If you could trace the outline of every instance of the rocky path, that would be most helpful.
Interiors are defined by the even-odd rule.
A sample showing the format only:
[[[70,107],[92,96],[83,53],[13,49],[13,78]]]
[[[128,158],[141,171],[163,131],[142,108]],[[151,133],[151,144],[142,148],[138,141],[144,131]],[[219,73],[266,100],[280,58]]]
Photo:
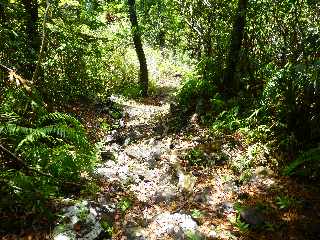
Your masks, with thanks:
[[[257,168],[248,176],[241,174],[236,176],[222,159],[231,159],[235,162],[244,158],[243,146],[231,146],[229,140],[223,141],[211,138],[206,129],[202,129],[197,125],[196,120],[191,121],[190,132],[172,133],[168,126],[168,122],[170,114],[170,95],[164,95],[160,98],[147,99],[142,102],[135,101],[113,96],[111,100],[123,107],[123,117],[119,122],[119,128],[109,133],[101,142],[102,163],[96,167],[96,175],[104,184],[103,189],[95,199],[78,201],[70,207],[65,208],[64,220],[55,230],[55,240],[80,239],[108,239],[108,230],[112,235],[112,239],[139,239],[143,240],[170,239],[241,239],[240,230],[246,231],[248,222],[252,227],[269,224],[266,218],[258,208],[249,207],[245,210],[239,210],[237,204],[245,202],[250,206],[267,197],[273,197],[273,192],[277,187],[282,191],[272,171],[263,167]],[[196,147],[202,147],[207,160],[216,162],[215,167],[188,167],[185,160],[187,154]],[[216,144],[223,156],[218,156],[216,152]]]
[[[120,234],[114,239],[216,239],[218,235],[216,228],[210,221],[197,221],[197,214],[202,216],[201,209],[213,208],[216,214],[234,214],[233,204],[226,200],[231,197],[233,192],[238,190],[233,181],[222,179],[226,176],[203,169],[198,171],[187,171],[181,163],[188,150],[198,145],[205,140],[207,133],[194,124],[195,136],[187,138],[184,134],[170,133],[167,123],[170,106],[166,98],[161,104],[157,102],[141,103],[133,101],[126,101],[120,98],[113,98],[117,103],[123,106],[125,116],[122,125],[122,129],[113,132],[105,138],[105,144],[102,150],[105,162],[97,168],[97,173],[107,181],[113,184],[120,184],[121,188],[130,193],[134,200],[130,209],[126,211],[119,224],[121,229]],[[206,178],[209,182],[213,178],[220,184],[214,189],[208,187],[208,183],[201,183],[201,179]],[[210,214],[206,217],[210,220]],[[222,236],[224,231],[221,230]]]
[[[192,191],[196,178],[191,174],[184,172],[179,164],[178,152],[188,148],[192,142],[188,141],[181,141],[180,136],[173,134],[168,134],[168,128],[166,122],[170,107],[168,102],[164,101],[160,104],[156,103],[150,104],[144,104],[133,101],[125,101],[118,98],[113,99],[119,104],[123,106],[125,119],[123,123],[123,128],[119,131],[115,131],[106,137],[105,141],[105,145],[102,151],[105,162],[97,168],[97,173],[111,183],[116,183],[131,193],[136,200],[136,204],[142,207],[139,212],[133,212],[127,216],[128,220],[123,225],[125,235],[121,238],[134,239],[167,239],[170,235],[174,239],[186,239],[187,234],[198,234],[198,225],[190,215],[182,213],[178,211],[170,212],[168,208],[163,206],[177,205],[177,203],[188,191]]]
[[[184,195],[191,191],[197,178],[183,171],[179,164],[178,153],[190,147],[193,143],[189,141],[182,141],[180,136],[173,134],[168,134],[167,118],[170,107],[170,95],[163,94],[160,99],[148,99],[143,103],[114,96],[110,99],[123,107],[123,117],[119,122],[120,128],[111,132],[102,141],[101,155],[104,162],[97,167],[96,172],[97,176],[112,186],[120,186],[117,188],[133,196],[128,201],[129,206],[135,198],[134,206],[130,206],[131,210],[138,207],[138,211],[127,211],[121,224],[121,236],[115,237],[121,239],[167,239],[170,235],[174,239],[185,239],[189,236],[198,235],[198,223],[188,214],[180,213],[178,209],[170,212],[170,208],[178,208],[184,204],[178,202],[185,197]],[[110,219],[114,218],[121,198],[118,203],[113,200],[109,200],[107,194],[96,201],[83,201],[65,209],[65,217],[70,221],[61,228],[57,227],[55,231],[55,239],[98,239],[105,230],[102,226],[98,224],[105,215],[113,215]],[[85,227],[79,225],[81,211],[85,212]],[[169,81],[171,90],[174,84]]]
[[[230,222],[226,221],[226,216],[235,217],[235,211],[232,201],[240,190],[227,172],[228,170],[199,169],[194,171],[188,170],[183,165],[183,159],[189,149],[208,141],[206,130],[199,128],[195,122],[192,127],[194,136],[186,136],[186,133],[170,133],[168,126],[168,119],[170,106],[169,97],[162,98],[161,102],[154,99],[149,99],[143,103],[112,96],[112,100],[123,107],[123,117],[119,122],[120,128],[111,132],[102,141],[101,154],[103,163],[96,167],[96,175],[109,186],[96,200],[85,200],[65,209],[65,218],[69,219],[69,223],[64,225],[63,229],[56,228],[56,240],[73,239],[104,239],[106,228],[103,223],[108,223],[113,225],[112,239],[214,239],[218,238],[229,239],[229,232]],[[219,222],[214,219],[219,219],[222,224],[219,228]]]

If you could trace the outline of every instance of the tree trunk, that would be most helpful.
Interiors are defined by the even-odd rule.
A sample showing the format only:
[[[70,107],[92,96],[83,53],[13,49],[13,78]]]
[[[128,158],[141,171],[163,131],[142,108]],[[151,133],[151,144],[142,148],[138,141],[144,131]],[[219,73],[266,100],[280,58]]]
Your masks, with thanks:
[[[231,36],[231,40],[229,53],[227,58],[227,62],[223,78],[224,89],[224,93],[226,97],[232,97],[237,95],[239,88],[240,82],[238,78],[235,78],[236,68],[240,58],[240,54],[242,43],[244,36],[244,32],[248,0],[239,0],[238,3],[237,15],[236,15]]]
[[[140,65],[140,77],[139,75],[140,80],[140,84],[142,88],[142,94],[145,98],[148,94],[148,72],[146,58],[143,50],[141,38],[141,34],[138,23],[137,18],[135,4],[135,0],[128,0],[129,9],[129,13],[132,31],[133,40],[135,48]]]
[[[0,2],[0,21],[2,25],[5,25],[6,23],[5,8],[5,7],[4,3]]]
[[[40,47],[40,39],[38,29],[38,4],[37,0],[22,0],[25,10],[25,19],[27,38],[27,42],[26,44],[28,49],[27,51],[29,59],[30,65],[28,66],[29,70],[27,74],[27,78],[31,80],[31,78],[36,66],[36,64],[35,64]]]

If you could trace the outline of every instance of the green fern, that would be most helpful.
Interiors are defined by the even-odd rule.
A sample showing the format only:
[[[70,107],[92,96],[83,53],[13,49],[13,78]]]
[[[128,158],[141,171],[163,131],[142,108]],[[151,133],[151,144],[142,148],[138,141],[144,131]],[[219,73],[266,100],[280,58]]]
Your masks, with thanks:
[[[23,145],[30,143],[34,143],[39,140],[42,139],[46,138],[48,136],[40,129],[33,129],[31,133],[25,136],[22,141],[20,141],[16,148],[16,151],[19,151]]]
[[[71,119],[73,122],[74,126],[78,126],[75,128],[70,127],[66,124],[55,124],[44,127],[39,127],[31,128],[20,126],[16,124],[9,123],[9,124],[0,125],[0,135],[9,137],[14,137],[17,139],[21,139],[17,145],[16,151],[20,150],[24,145],[29,144],[35,144],[39,141],[44,139],[51,140],[49,139],[59,138],[63,142],[69,142],[73,143],[82,147],[88,144],[83,127],[79,124],[81,123],[75,121],[75,119]],[[61,117],[58,121],[62,121]]]
[[[19,115],[13,112],[5,112],[1,113],[0,111],[0,122],[4,122],[11,123],[17,122],[20,118]]]
[[[51,113],[41,112],[41,116],[37,117],[33,123],[16,121],[18,114],[8,114],[3,113],[1,120],[8,116],[16,116],[10,121],[4,122],[0,120],[0,135],[14,150],[18,154],[24,159],[29,166],[49,173],[60,178],[71,179],[75,180],[80,177],[80,172],[89,170],[92,165],[94,158],[93,149],[87,139],[84,128],[78,120],[73,117],[66,114],[57,112]]]
[[[2,129],[4,135],[11,136],[20,137],[24,135],[30,134],[32,132],[32,128],[25,127],[17,125],[18,124],[9,123],[7,124],[3,124],[5,125],[0,126]]]
[[[80,122],[75,118],[67,114],[58,112],[52,112],[54,113],[49,113],[43,116],[37,121],[37,125],[40,126],[44,126],[49,123],[63,123],[78,130],[83,130],[83,128]]]
[[[303,164],[307,164],[305,163],[320,161],[320,148],[318,147],[319,148],[314,148],[307,151],[303,153],[295,160],[286,167],[283,172],[286,175],[290,175],[294,174],[297,168]]]
[[[63,195],[66,190],[65,182],[76,183],[80,181],[82,173],[91,173],[95,162],[96,155],[92,146],[87,139],[84,127],[77,119],[67,114],[58,112],[49,113],[40,101],[38,102],[17,89],[8,89],[0,100],[0,140],[2,145],[18,156],[17,163],[21,159],[24,163],[22,169],[19,164],[15,165],[14,157],[4,156],[4,161],[11,164],[4,164],[0,170],[0,187],[1,197],[4,201],[0,200],[0,211],[10,211],[10,209],[22,211],[35,211],[42,212],[46,211],[45,202],[50,198]]]

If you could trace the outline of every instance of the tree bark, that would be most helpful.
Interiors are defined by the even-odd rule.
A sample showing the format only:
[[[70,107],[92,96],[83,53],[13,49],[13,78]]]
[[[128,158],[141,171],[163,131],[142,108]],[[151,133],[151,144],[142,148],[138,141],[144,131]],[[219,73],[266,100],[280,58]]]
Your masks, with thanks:
[[[240,83],[239,79],[235,78],[236,68],[240,58],[240,53],[243,40],[244,36],[244,32],[246,19],[246,15],[248,0],[238,0],[238,7],[232,30],[231,37],[230,47],[227,59],[227,62],[223,78],[224,89],[224,93],[226,97],[232,97],[237,95],[239,91],[239,87]]]
[[[42,60],[43,59],[45,43],[46,43],[46,25],[47,17],[50,5],[49,1],[47,1],[47,4],[45,12],[43,19],[42,32],[42,37],[40,50],[38,58],[35,69],[32,76],[32,82],[37,83],[38,81],[38,77]]]
[[[6,23],[5,8],[5,7],[4,3],[0,2],[0,19],[1,25],[5,25]]]
[[[140,65],[140,74],[139,78],[140,80],[140,84],[142,88],[142,96],[146,97],[148,94],[148,72],[146,58],[143,50],[141,38],[141,34],[138,23],[136,12],[135,4],[135,0],[128,0],[129,10],[129,14],[131,25],[133,40],[135,48]]]
[[[26,28],[27,40],[26,44],[28,49],[28,56],[30,60],[30,65],[28,66],[30,70],[26,77],[30,80],[34,71],[36,67],[35,63],[37,59],[37,55],[39,51],[40,47],[40,39],[38,29],[38,1],[36,0],[23,0],[22,2],[24,6],[25,10],[25,20]]]

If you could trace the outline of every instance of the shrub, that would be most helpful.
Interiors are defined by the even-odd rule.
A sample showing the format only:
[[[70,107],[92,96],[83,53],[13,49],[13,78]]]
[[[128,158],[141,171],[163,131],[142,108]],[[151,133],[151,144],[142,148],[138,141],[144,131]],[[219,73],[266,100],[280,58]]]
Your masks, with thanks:
[[[5,92],[5,97],[1,100],[0,113],[0,126],[1,148],[0,156],[4,164],[0,170],[1,188],[2,195],[1,208],[1,212],[18,211],[36,213],[47,213],[45,205],[49,199],[60,195],[66,191],[74,190],[75,187],[81,189],[82,175],[87,175],[91,172],[95,159],[94,149],[88,141],[83,127],[78,120],[73,117],[63,113],[56,112],[50,113],[42,105],[19,88],[7,88]]]
[[[297,158],[286,166],[283,172],[286,175],[290,175],[288,176],[294,175],[299,176],[304,178],[315,179],[313,180],[319,179],[320,159],[320,148],[313,148],[301,153]]]

